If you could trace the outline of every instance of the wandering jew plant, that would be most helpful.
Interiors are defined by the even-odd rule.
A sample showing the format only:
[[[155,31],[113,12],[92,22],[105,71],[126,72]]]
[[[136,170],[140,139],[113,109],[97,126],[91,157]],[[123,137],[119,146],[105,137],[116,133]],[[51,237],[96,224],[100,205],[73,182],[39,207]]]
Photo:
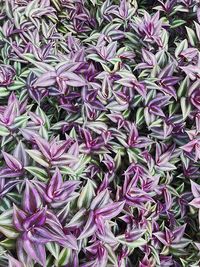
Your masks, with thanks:
[[[57,0],[0,0],[0,222],[0,267],[178,267],[200,267],[200,2],[196,0]]]

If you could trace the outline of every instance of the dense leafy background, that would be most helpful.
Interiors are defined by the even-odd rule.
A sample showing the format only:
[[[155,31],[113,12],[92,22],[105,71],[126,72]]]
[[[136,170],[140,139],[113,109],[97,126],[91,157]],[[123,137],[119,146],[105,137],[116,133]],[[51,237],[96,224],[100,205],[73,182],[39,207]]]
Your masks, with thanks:
[[[0,266],[21,267],[46,266],[85,267],[146,267],[169,266],[198,267],[200,263],[200,212],[200,33],[200,4],[198,0],[137,1],[65,0],[0,0],[0,7],[0,181]]]

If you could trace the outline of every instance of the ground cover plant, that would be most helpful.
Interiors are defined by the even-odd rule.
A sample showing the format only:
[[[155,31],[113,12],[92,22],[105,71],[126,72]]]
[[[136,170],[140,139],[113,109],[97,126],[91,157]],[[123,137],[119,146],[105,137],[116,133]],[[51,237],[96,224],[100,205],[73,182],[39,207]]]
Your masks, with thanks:
[[[198,0],[137,1],[97,0],[0,0],[0,266],[19,267],[94,267],[166,267],[198,267],[200,263],[200,59],[200,4]]]

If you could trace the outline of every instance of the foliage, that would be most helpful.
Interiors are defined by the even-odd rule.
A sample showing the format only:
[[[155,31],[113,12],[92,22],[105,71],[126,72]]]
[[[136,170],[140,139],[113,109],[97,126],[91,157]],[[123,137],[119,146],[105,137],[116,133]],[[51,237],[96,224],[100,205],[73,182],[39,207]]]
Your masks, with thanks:
[[[197,267],[200,263],[200,101],[200,9],[198,0],[137,1],[95,0],[0,0],[0,127],[0,266],[21,267],[47,266],[86,267],[145,267],[170,266]]]

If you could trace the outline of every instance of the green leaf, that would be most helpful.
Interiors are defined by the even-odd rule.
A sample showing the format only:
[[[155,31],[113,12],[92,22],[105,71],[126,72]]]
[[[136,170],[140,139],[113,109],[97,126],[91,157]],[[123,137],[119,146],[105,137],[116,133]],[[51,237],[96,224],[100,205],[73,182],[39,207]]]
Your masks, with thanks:
[[[19,235],[19,234],[14,228],[10,226],[6,226],[4,225],[5,226],[0,226],[0,232],[8,238],[11,239],[16,239]]]
[[[112,247],[107,244],[105,244],[106,249],[108,253],[108,257],[109,261],[112,265],[110,266],[117,266],[118,264],[117,254],[115,252],[112,248]]]
[[[62,174],[73,175],[71,176],[75,175],[74,170],[73,171],[70,167],[62,166],[60,169],[60,170]]]
[[[41,165],[48,168],[49,166],[49,164],[45,161],[43,156],[41,152],[37,150],[25,150],[33,160],[34,160]]]
[[[150,246],[152,254],[154,257],[154,258],[156,261],[158,265],[159,267],[160,265],[160,260],[159,255],[156,249],[152,246]]]
[[[145,245],[147,242],[145,239],[141,238],[139,238],[139,239],[132,242],[126,242],[126,245],[130,248],[132,249],[135,248]]]
[[[188,43],[187,39],[185,39],[180,43],[179,44],[176,49],[175,52],[175,56],[178,57],[181,52],[188,48]]]
[[[37,107],[36,112],[37,115],[40,116],[45,124],[45,127],[48,129],[50,129],[50,122],[48,117],[43,110],[39,107]]]
[[[88,179],[86,184],[83,188],[78,199],[77,204],[77,205],[79,209],[83,207],[88,208],[90,205],[92,199],[95,195],[95,191],[94,190],[96,186],[92,180]]]
[[[71,249],[67,248],[63,248],[60,253],[59,255],[58,262],[57,266],[64,266],[68,263],[71,253]]]
[[[60,11],[60,1],[58,0],[51,0],[54,5],[58,11],[59,9]]]
[[[197,38],[199,42],[200,40],[200,24],[194,21],[196,32]]]
[[[22,80],[17,80],[13,82],[12,85],[11,85],[7,88],[10,90],[16,90],[21,89],[25,86],[25,82]]]
[[[49,251],[54,257],[56,260],[58,259],[60,250],[60,246],[54,242],[48,242],[46,245],[46,246]]]
[[[188,27],[186,27],[186,29],[189,41],[192,46],[195,46],[197,40],[196,35],[193,29],[192,29]]]
[[[10,92],[4,87],[0,87],[0,98],[3,98],[9,95]]]
[[[133,249],[144,245],[148,243],[147,242],[145,239],[141,238],[138,239],[132,242],[127,242],[124,237],[124,235],[118,237],[118,241],[123,244],[128,246],[128,248]]]
[[[12,206],[11,201],[10,203],[10,199],[7,198],[8,195],[10,194],[9,192],[6,196],[6,197],[5,197],[0,200],[0,212],[3,213],[6,211],[7,211],[11,210]],[[10,220],[10,225],[12,225],[12,220]],[[1,219],[1,214],[0,217]]]
[[[172,194],[177,197],[180,198],[180,196],[176,189],[175,190],[172,186],[168,185],[167,186],[167,187]]]
[[[186,97],[181,97],[180,104],[181,104],[181,108],[183,116],[183,120],[185,120],[189,115],[191,111],[191,104],[188,102]]]
[[[0,242],[0,245],[7,249],[14,249],[16,245],[16,243],[14,239],[9,239],[8,238],[4,239],[4,240]]]
[[[25,169],[34,176],[38,178],[40,180],[46,182],[48,178],[48,174],[47,173],[44,169],[37,167],[32,166],[29,166],[24,168]]]
[[[23,116],[19,116],[15,118],[14,123],[14,127],[19,128],[25,128],[27,124],[28,118],[28,116],[26,115],[21,115]]]
[[[43,126],[41,126],[39,132],[40,136],[44,138],[45,140],[49,140],[47,139],[49,138],[47,129]]]
[[[38,68],[43,72],[50,71],[54,71],[54,67],[53,67],[49,64],[42,62],[38,62],[36,61],[34,56],[30,53],[25,53],[27,54],[22,54],[22,57],[26,60],[31,63]]]
[[[161,35],[161,39],[163,47],[166,49],[168,49],[168,47],[169,33],[165,30],[163,30]]]
[[[145,108],[141,107],[137,109],[136,116],[136,122],[135,120],[136,124],[137,125],[141,125],[144,121],[144,109]]]
[[[179,19],[175,19],[177,20],[173,20],[173,22],[171,24],[170,28],[176,28],[186,23],[185,20]]]
[[[179,88],[177,92],[177,96],[180,98],[182,96],[186,96],[188,87],[189,87],[190,81],[188,77],[186,76],[185,78],[181,83]]]
[[[12,220],[13,210],[11,209],[9,209],[0,214],[0,226],[6,226],[4,225],[8,226],[12,226],[13,225]]]
[[[101,34],[96,32],[94,33],[93,33],[88,37],[83,40],[83,42],[90,42],[98,40],[98,39],[100,35]]]
[[[94,54],[91,54],[87,56],[87,58],[96,62],[103,63],[104,63],[104,59],[103,61],[98,55]]]
[[[0,136],[8,136],[9,135],[9,131],[5,126],[1,125],[0,126]]]

